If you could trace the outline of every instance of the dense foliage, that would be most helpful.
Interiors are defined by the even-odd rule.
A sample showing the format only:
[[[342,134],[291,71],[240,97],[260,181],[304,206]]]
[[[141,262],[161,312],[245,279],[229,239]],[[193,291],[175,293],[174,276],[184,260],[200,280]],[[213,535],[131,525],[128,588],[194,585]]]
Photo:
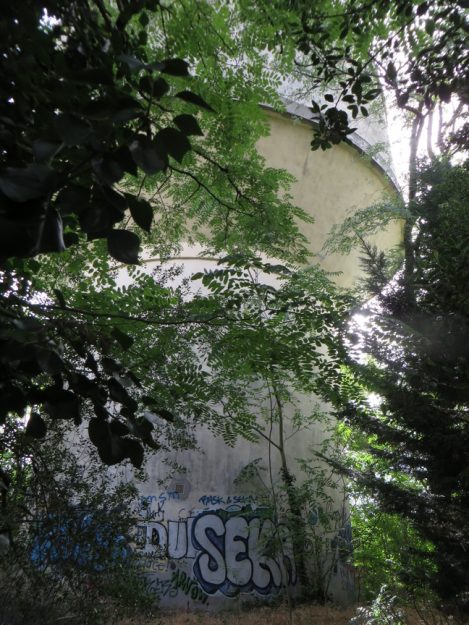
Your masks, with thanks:
[[[424,557],[436,566],[430,583],[441,599],[467,610],[468,566],[467,552],[469,491],[467,476],[469,463],[468,449],[469,426],[467,416],[469,364],[466,355],[468,319],[467,273],[467,204],[469,197],[469,178],[467,165],[453,166],[441,161],[420,174],[416,199],[408,206],[415,220],[414,242],[412,252],[412,273],[401,270],[385,288],[375,282],[375,298],[367,311],[369,330],[355,335],[358,342],[352,352],[359,361],[350,361],[367,389],[377,394],[376,407],[372,409],[357,395],[341,413],[345,420],[368,435],[366,453],[359,461],[358,480],[376,495],[384,511],[402,515],[434,549]],[[421,571],[413,567],[413,584],[422,584],[423,561]],[[380,257],[372,253],[365,262],[375,270]],[[370,361],[363,365],[363,353],[369,354]],[[404,568],[399,572],[405,576],[410,573]],[[422,555],[426,550],[421,542]]]

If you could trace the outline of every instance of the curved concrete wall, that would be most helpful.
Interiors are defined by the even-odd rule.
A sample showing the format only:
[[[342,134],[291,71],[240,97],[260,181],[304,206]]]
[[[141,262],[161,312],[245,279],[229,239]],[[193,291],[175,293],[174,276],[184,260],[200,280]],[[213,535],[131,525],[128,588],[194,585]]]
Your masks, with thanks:
[[[152,587],[162,607],[201,609],[232,608],[246,602],[272,600],[284,591],[286,585],[293,595],[299,590],[298,572],[293,553],[291,530],[280,515],[275,525],[270,514],[271,495],[265,484],[270,455],[271,469],[278,486],[280,458],[265,442],[254,444],[240,439],[232,448],[206,430],[197,433],[201,451],[176,452],[171,459],[188,470],[184,473],[170,475],[165,482],[166,469],[157,455],[148,465],[149,480],[142,486],[138,515],[136,548],[141,555]],[[350,209],[365,207],[394,191],[391,183],[380,168],[362,157],[354,146],[342,144],[324,153],[310,151],[311,129],[308,122],[268,112],[272,134],[259,142],[259,149],[270,166],[285,168],[298,179],[293,189],[294,201],[315,217],[315,223],[301,226],[313,253],[319,253],[332,224],[340,223]],[[330,493],[329,511],[335,519],[331,530],[323,535],[330,571],[330,594],[337,601],[348,601],[353,595],[353,571],[345,558],[351,530],[344,516],[344,491],[339,489]],[[285,425],[286,453],[292,471],[301,480],[301,471],[297,459],[309,458],[312,445],[319,444],[325,437],[324,426],[319,423],[297,433],[291,421],[293,412],[291,408]],[[326,270],[343,272],[336,279],[342,285],[350,286],[359,274],[357,256],[320,258]],[[212,266],[215,260],[197,257],[198,250],[187,248],[175,262],[183,266],[186,274]],[[318,534],[318,509],[314,504],[307,515],[312,537]],[[380,243],[395,244],[401,235],[397,226],[380,236]],[[301,396],[296,408],[308,414],[316,402],[315,398]],[[238,479],[243,470],[252,462],[259,469],[242,481]],[[314,559],[310,556],[315,547],[312,541],[305,541],[304,551],[314,569]],[[268,548],[273,534],[280,539],[281,547],[274,550]]]

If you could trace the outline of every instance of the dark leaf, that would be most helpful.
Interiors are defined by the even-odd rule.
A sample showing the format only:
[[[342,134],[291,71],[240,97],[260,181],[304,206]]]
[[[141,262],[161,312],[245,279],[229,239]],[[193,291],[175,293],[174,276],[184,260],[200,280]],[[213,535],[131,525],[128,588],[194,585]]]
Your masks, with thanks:
[[[130,336],[126,334],[116,327],[114,327],[111,334],[117,341],[125,351],[129,349],[134,343],[134,339]]]
[[[143,461],[144,457],[144,453],[142,445],[138,441],[131,439],[123,439],[123,443],[125,452],[125,456],[129,458],[133,466],[138,469],[141,468]]]
[[[162,145],[168,154],[172,156],[176,160],[181,163],[186,153],[191,149],[191,145],[187,137],[181,131],[174,128],[165,128],[158,132],[155,138],[156,145]]]
[[[122,370],[123,366],[113,359],[109,357],[103,357],[101,360],[101,364],[105,372],[109,374],[118,373]]]
[[[129,148],[136,165],[142,169],[146,174],[153,174],[166,169],[168,164],[166,156],[159,151],[153,142],[144,135],[138,135],[136,139],[130,144]]]
[[[8,198],[16,202],[24,202],[44,196],[51,190],[51,186],[53,182],[53,171],[45,165],[41,164],[31,164],[24,168],[7,168],[0,172],[0,189]]]
[[[141,61],[133,56],[126,54],[121,54],[117,56],[117,59],[126,65],[132,72],[141,70],[147,66]]]
[[[116,419],[115,419],[111,421],[109,425],[110,431],[114,434],[118,436],[124,436],[128,434],[129,434],[129,430],[128,426],[121,422]]]
[[[182,114],[174,118],[174,122],[182,132],[186,135],[196,135],[203,136],[203,133],[195,117],[191,115],[186,114]]]
[[[70,147],[80,145],[86,142],[92,132],[92,128],[88,123],[73,115],[62,115],[56,119],[55,124],[56,129],[59,136],[65,145]]]
[[[112,159],[120,166],[122,170],[131,174],[137,177],[138,170],[134,160],[129,149],[127,145],[121,145],[116,151],[112,153]]]
[[[118,261],[127,264],[134,264],[138,263],[138,256],[140,244],[140,238],[135,234],[127,230],[113,229],[107,234],[108,251],[111,256]]]
[[[150,232],[153,216],[153,210],[150,204],[146,200],[127,194],[126,196],[131,215],[136,224],[146,231]]]
[[[53,207],[49,206],[43,226],[40,232],[39,238],[35,252],[40,253],[61,252],[66,249],[65,243],[63,237],[63,228],[62,219],[60,215]]]
[[[169,90],[169,85],[163,78],[159,78],[154,80],[149,76],[145,76],[140,79],[139,86],[142,91],[155,98],[158,99],[165,95]]]
[[[26,426],[25,433],[28,436],[33,438],[40,439],[44,438],[47,432],[47,427],[44,421],[41,416],[37,413],[33,412],[30,417]]]
[[[44,140],[38,140],[33,145],[33,152],[36,162],[41,163],[47,163],[56,155],[60,148],[60,143],[55,142],[51,142]]]
[[[40,368],[46,373],[50,375],[54,375],[60,372],[64,369],[64,363],[62,359],[58,353],[54,350],[40,349],[37,353],[37,361]]]
[[[160,417],[170,422],[173,422],[175,418],[173,414],[169,411],[165,409],[155,409],[155,413]]]
[[[397,71],[393,62],[389,62],[386,71],[386,76],[389,81],[393,82],[396,80],[397,76]]]
[[[97,155],[91,159],[91,163],[93,170],[100,181],[106,185],[112,185],[120,180],[124,174],[124,173],[118,162],[111,157],[103,155]]]
[[[54,419],[78,419],[80,411],[80,403],[78,397],[71,391],[55,387],[46,388],[45,395],[47,400],[45,404],[45,408],[49,415]]]
[[[184,90],[176,94],[176,98],[177,97],[184,101],[205,109],[212,112],[215,112],[213,108],[208,104],[205,101],[202,97],[188,90]]]
[[[56,209],[60,211],[62,214],[79,213],[85,209],[88,205],[90,200],[90,192],[88,188],[86,188],[71,184],[60,191],[57,197],[55,204]]]
[[[324,95],[325,100],[329,102],[333,102],[334,100],[334,98],[332,94],[327,93],[327,94]]]
[[[91,442],[97,447],[102,445],[108,442],[110,437],[109,428],[108,423],[100,419],[96,418],[91,418],[89,422],[88,431]]]
[[[170,75],[177,76],[189,76],[189,66],[187,62],[183,60],[178,58],[172,59],[165,59],[159,63],[159,70]]]

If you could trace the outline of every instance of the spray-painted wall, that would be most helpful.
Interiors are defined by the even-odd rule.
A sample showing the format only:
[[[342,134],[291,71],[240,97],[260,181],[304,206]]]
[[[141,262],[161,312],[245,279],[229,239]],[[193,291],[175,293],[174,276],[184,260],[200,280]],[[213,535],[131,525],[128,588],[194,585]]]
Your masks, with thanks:
[[[137,520],[135,547],[141,558],[152,588],[162,607],[202,608],[233,607],[241,603],[274,599],[287,588],[293,595],[299,591],[298,573],[293,552],[291,529],[280,515],[275,523],[272,519],[272,494],[261,475],[266,471],[279,476],[280,460],[265,441],[256,445],[240,439],[232,448],[208,430],[201,429],[197,435],[200,451],[179,451],[172,454],[172,460],[187,471],[169,475],[158,454],[148,464],[148,480],[141,486],[141,497],[135,512]],[[272,133],[257,146],[270,166],[285,168],[298,179],[292,190],[294,202],[314,216],[315,224],[302,226],[312,252],[319,254],[327,234],[334,223],[340,223],[349,210],[366,206],[396,192],[386,175],[373,161],[364,158],[355,146],[342,144],[324,152],[311,152],[311,128],[308,122],[288,115],[282,116],[268,112]],[[329,592],[333,599],[345,602],[353,597],[353,569],[347,561],[351,535],[345,511],[343,488],[332,493],[327,512],[334,521],[329,531],[323,536],[331,566]],[[286,452],[292,472],[301,480],[300,459],[310,457],[312,445],[319,445],[325,436],[324,426],[317,424],[298,432],[286,414]],[[359,274],[357,255],[346,257],[319,258],[326,269],[343,272],[336,278],[340,284],[350,286]],[[200,258],[198,249],[187,248],[173,262],[182,266],[186,275],[214,266],[216,259]],[[304,552],[314,569],[315,536],[320,533],[319,510],[313,504],[306,520],[313,538],[305,540]],[[400,239],[400,229],[397,225],[379,236],[379,244],[390,247]],[[299,409],[309,412],[316,399],[298,396]],[[241,482],[239,477],[247,466],[256,466],[259,470]]]

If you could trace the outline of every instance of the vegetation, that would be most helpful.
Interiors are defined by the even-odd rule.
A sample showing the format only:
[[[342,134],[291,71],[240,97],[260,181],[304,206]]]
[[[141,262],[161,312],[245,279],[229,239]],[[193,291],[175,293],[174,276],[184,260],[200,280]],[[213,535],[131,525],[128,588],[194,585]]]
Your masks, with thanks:
[[[6,452],[2,452],[2,531],[22,561],[4,592],[13,593],[15,575],[58,585],[57,599],[76,589],[81,601],[94,578],[94,555],[87,558],[87,570],[54,560],[46,577],[28,559],[34,544],[53,530],[42,525],[29,534],[24,504],[34,491],[43,496],[29,521],[76,518],[76,511],[93,508],[90,525],[77,521],[89,539],[110,509],[130,503],[127,489],[104,496],[104,482],[95,481],[71,453],[57,455],[58,441],[74,440],[83,428],[103,464],[143,466],[145,448],[165,452],[193,445],[197,428],[205,424],[231,444],[239,436],[265,440],[280,458],[280,485],[271,480],[275,515],[288,515],[295,534],[294,548],[303,585],[309,584],[303,549],[305,512],[327,499],[330,485],[315,465],[313,480],[299,488],[285,454],[284,413],[293,413],[299,429],[319,415],[296,412],[295,392],[315,393],[335,406],[351,459],[347,467],[329,448],[327,460],[361,485],[355,517],[358,562],[370,571],[365,583],[379,611],[390,597],[378,587],[388,582],[405,594],[435,596],[452,612],[468,612],[468,478],[466,252],[467,165],[449,163],[467,147],[466,22],[461,1],[288,1],[188,2],[27,1],[5,6],[2,33],[0,192],[0,426]],[[385,90],[411,122],[408,189],[400,206],[373,207],[348,220],[335,234],[329,248],[346,252],[353,244],[362,246],[369,277],[364,288],[376,298],[367,310],[370,332],[344,330],[353,297],[338,292],[320,268],[298,269],[308,256],[297,220],[308,218],[287,195],[292,179],[286,172],[266,168],[254,145],[268,130],[259,103],[281,108],[277,87],[295,65],[313,100],[311,108],[316,118],[311,147],[326,149],[350,136],[354,119],[366,116]],[[164,260],[177,252],[183,242],[195,243],[222,259],[218,269],[191,277],[204,287],[197,293],[173,268],[150,273],[139,267],[139,250]],[[398,255],[388,258],[368,243],[367,235],[395,218],[404,220],[403,265],[396,274]],[[116,593],[123,568],[109,540],[97,557],[110,573],[108,594]],[[114,537],[127,536],[132,520],[123,512],[109,530]],[[311,595],[327,599],[327,565],[316,580]],[[417,155],[425,129],[432,167],[419,166]],[[253,416],[252,405],[267,405],[264,424]],[[324,564],[324,546],[314,532],[310,538]],[[379,395],[379,407],[369,409],[369,392]],[[432,140],[437,112],[439,120],[437,147]],[[365,366],[356,356],[358,350],[370,356]],[[445,118],[445,103],[454,105],[455,113]],[[262,254],[278,259],[278,265],[261,261]],[[404,539],[411,546],[407,554],[399,548]],[[275,275],[275,288],[262,283]]]

